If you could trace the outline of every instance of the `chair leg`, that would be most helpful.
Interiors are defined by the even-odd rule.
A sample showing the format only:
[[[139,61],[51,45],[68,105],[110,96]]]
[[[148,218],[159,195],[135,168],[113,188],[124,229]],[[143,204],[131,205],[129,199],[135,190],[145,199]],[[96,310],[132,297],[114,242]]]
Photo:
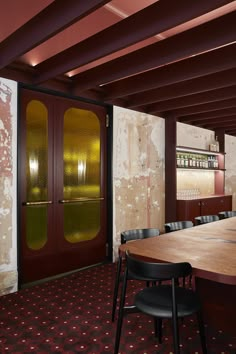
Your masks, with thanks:
[[[121,312],[118,317],[116,333],[115,344],[114,354],[118,354],[119,350],[119,346],[120,342],[121,332],[123,321],[123,310],[122,308]]]
[[[124,309],[126,292],[127,284],[127,277],[128,273],[127,269],[126,269],[123,283],[121,297],[120,301],[120,305],[118,314],[118,318],[117,325],[115,343],[114,354],[118,354],[121,334],[122,327],[124,314]]]
[[[118,294],[120,281],[120,275],[121,271],[122,259],[123,258],[119,257],[117,267],[115,283],[113,295],[113,299],[112,314],[112,322],[114,322],[116,309],[117,303]]]
[[[176,287],[175,279],[172,279],[172,320],[173,332],[174,350],[174,354],[180,354],[179,343],[179,331],[178,324],[177,307],[175,293],[175,285]]]
[[[160,345],[162,342],[162,319],[160,318],[154,318],[154,323],[155,333],[155,337],[158,338],[158,341]]]
[[[173,318],[172,321],[173,329],[173,333],[174,349],[174,354],[180,354],[179,343],[179,335],[178,322],[177,318]]]
[[[205,333],[204,325],[201,313],[199,312],[198,311],[197,315],[199,330],[201,342],[202,350],[203,354],[207,354],[206,338]]]
[[[192,285],[192,275],[190,275],[189,278],[189,287],[193,286]]]

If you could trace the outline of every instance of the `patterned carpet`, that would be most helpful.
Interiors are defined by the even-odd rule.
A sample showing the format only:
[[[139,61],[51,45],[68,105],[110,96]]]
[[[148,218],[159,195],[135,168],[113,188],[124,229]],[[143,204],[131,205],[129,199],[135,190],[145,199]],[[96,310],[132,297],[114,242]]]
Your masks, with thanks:
[[[113,353],[116,324],[111,322],[111,313],[115,268],[114,264],[106,264],[80,271],[65,277],[50,281],[46,283],[22,290],[16,293],[0,297],[0,353],[65,353],[102,354]],[[153,335],[153,320],[143,314],[133,314],[125,317],[120,348],[120,354],[152,354],[156,353],[165,354],[172,353],[172,340],[170,323],[164,320],[163,337],[163,344],[159,345]],[[220,330],[216,331],[206,326],[206,331],[209,354],[236,354],[236,338],[230,338]],[[201,354],[199,339],[194,318],[188,318],[180,326],[181,353],[188,354]],[[128,301],[132,301],[132,296],[143,284],[133,281],[128,285]]]

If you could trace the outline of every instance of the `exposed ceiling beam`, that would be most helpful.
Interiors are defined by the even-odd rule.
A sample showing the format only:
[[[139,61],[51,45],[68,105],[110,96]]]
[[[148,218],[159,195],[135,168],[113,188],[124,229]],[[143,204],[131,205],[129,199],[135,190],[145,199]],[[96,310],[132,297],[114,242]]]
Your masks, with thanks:
[[[227,116],[234,115],[236,114],[236,107],[231,107],[229,108],[217,110],[213,110],[212,112],[192,114],[187,115],[183,117],[179,117],[178,119],[180,122],[187,123],[194,122],[210,118],[215,118]]]
[[[222,127],[223,128],[227,127],[228,128],[234,126],[236,127],[236,118],[234,121],[226,122],[222,121],[221,123],[210,124],[200,125],[204,128],[209,129],[214,129],[214,130]]]
[[[232,135],[236,135],[236,129],[230,130],[232,129],[226,129],[225,132],[225,134]]]
[[[236,102],[235,98],[231,99],[223,100],[219,102],[208,103],[204,104],[200,104],[196,106],[187,107],[174,110],[171,110],[171,114],[176,117],[182,117],[186,115],[192,114],[196,114],[202,112],[208,112],[216,110],[225,108],[236,107]],[[161,114],[165,117],[169,115],[170,111],[166,111]]]
[[[236,112],[235,115],[221,116],[213,118],[209,118],[202,120],[196,120],[195,123],[196,124],[199,126],[202,126],[209,123],[209,124],[220,123],[223,121],[224,122],[228,122],[235,121],[236,119]]]
[[[123,20],[68,49],[45,61],[37,66],[38,71],[38,75],[35,82],[37,84],[47,80],[53,76],[64,73],[122,49],[127,47],[140,41],[151,37],[170,28],[192,19],[206,12],[206,6],[208,9],[215,9],[219,6],[229,3],[228,1],[205,1],[200,4],[197,2],[191,3],[187,0],[182,0],[175,3],[170,0],[161,0],[149,6],[129,17]],[[233,27],[230,36],[226,35],[224,39],[215,35],[216,47],[232,40],[233,36]],[[228,18],[227,25],[230,28],[232,19]],[[224,26],[220,21],[218,26],[216,26],[218,30]],[[204,48],[204,44],[201,44],[200,48]],[[211,21],[212,23],[219,19]],[[85,89],[91,88],[87,86]],[[183,44],[185,40],[183,37]]]
[[[187,59],[159,68],[112,83],[105,86],[104,89],[107,93],[106,99],[108,100],[120,97],[124,97],[128,95],[176,83],[181,82],[224,70],[227,70],[236,67],[235,57],[236,53],[236,44],[233,44],[195,57]]]
[[[48,39],[56,34],[89,14],[110,1],[111,0],[85,0],[87,1],[70,0],[68,7],[68,2],[63,0],[56,0],[29,21],[19,29],[3,41],[0,45],[0,69],[10,63],[15,59]]]
[[[175,84],[166,86],[156,89],[147,91],[143,93],[139,93],[126,97],[127,102],[125,107],[130,108],[139,107],[143,105],[175,98],[189,95],[225,87],[230,86],[236,84],[236,69],[233,69],[224,71],[220,73],[216,73],[191,80],[189,80]]]
[[[146,106],[146,112],[151,113],[175,109],[183,107],[195,106],[196,105],[228,99],[234,97],[236,100],[236,86],[229,86],[231,87],[221,88],[216,90],[212,90],[207,92],[190,95],[178,98],[168,100],[157,103],[149,104],[151,105]]]
[[[83,73],[77,75],[73,78],[76,83],[76,91],[81,90],[88,89],[93,86],[108,83],[126,77],[133,75],[184,59],[221,46],[236,41],[236,34],[234,30],[236,19],[236,11],[199,26],[166,39],[160,42],[150,45],[131,53],[110,61],[108,63],[98,66]],[[221,28],[226,28],[222,32]]]

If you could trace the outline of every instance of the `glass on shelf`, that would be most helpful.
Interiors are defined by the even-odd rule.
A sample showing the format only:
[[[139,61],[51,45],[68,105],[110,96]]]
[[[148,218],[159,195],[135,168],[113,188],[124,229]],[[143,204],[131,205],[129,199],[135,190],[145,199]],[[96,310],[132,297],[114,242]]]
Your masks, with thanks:
[[[200,195],[200,190],[198,188],[195,188],[191,189],[179,189],[177,192],[177,199],[180,200],[188,200],[197,199]]]

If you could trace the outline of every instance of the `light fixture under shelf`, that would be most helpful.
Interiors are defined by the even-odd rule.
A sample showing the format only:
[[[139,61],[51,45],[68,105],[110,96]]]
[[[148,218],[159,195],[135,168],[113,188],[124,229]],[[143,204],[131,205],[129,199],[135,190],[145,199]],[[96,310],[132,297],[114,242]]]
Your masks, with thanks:
[[[177,170],[180,171],[180,170],[183,171],[181,170],[188,171],[198,171],[203,172],[201,171],[212,172],[223,172],[226,170],[224,169],[212,169],[196,168],[191,168],[177,167]]]
[[[180,151],[188,153],[197,153],[207,155],[224,155],[224,153],[214,151],[198,149],[193,148],[189,148],[178,146],[180,147],[176,147],[176,151]]]

